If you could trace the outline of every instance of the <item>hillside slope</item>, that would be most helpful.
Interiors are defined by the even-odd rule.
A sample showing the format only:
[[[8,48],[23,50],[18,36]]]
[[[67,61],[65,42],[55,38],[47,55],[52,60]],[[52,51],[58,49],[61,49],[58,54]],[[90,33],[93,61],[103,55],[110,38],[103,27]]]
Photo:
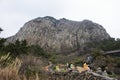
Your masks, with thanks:
[[[61,53],[70,52],[81,48],[85,46],[85,44],[94,40],[95,41],[101,41],[101,40],[110,38],[110,36],[102,26],[89,20],[77,21],[68,20],[64,18],[58,20],[52,17],[48,16],[44,17],[39,17],[35,19],[31,20],[24,24],[24,26],[20,29],[18,33],[13,36],[8,38],[7,41],[9,42],[13,42],[18,39],[21,40],[27,39],[29,45],[33,45],[36,44],[41,46],[44,50],[55,52]]]

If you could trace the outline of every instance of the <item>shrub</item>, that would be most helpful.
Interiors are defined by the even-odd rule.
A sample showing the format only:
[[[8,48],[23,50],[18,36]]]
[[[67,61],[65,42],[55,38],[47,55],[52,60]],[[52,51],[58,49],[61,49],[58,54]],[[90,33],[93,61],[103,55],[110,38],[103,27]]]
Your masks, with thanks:
[[[29,45],[28,52],[31,53],[36,56],[41,56],[45,58],[49,58],[51,55],[43,50],[39,45],[31,45],[30,47]]]
[[[0,80],[39,80],[43,79],[40,77],[44,77],[39,75],[41,74],[39,74],[36,72],[35,71],[34,74],[35,75],[32,75],[28,76],[23,73],[24,74],[19,74],[20,69],[22,64],[22,61],[18,58],[16,58],[9,63],[9,59],[11,59],[10,55],[9,54],[5,55],[1,57],[0,58],[0,64],[4,63],[6,60],[6,62],[8,65],[3,67],[3,66],[0,65]],[[34,72],[33,71],[30,71],[29,69],[29,73],[33,73]]]

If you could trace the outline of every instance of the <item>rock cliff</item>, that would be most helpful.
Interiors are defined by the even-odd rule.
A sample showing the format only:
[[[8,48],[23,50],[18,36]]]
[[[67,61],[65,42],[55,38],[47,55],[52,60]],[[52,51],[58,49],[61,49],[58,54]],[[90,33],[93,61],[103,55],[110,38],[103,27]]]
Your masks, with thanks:
[[[68,20],[64,18],[58,20],[52,17],[48,16],[44,17],[39,17],[30,21],[29,21],[26,23],[24,25],[19,31],[16,35],[13,36],[8,38],[9,43],[10,42],[13,42],[18,39],[21,40],[27,39],[29,45],[33,45],[35,44],[39,45],[44,49],[48,51],[56,52],[61,53],[73,51],[79,48],[82,48],[88,42],[90,42],[94,40],[96,41],[100,41],[101,40],[110,38],[109,34],[106,31],[102,26],[89,20],[77,21]]]

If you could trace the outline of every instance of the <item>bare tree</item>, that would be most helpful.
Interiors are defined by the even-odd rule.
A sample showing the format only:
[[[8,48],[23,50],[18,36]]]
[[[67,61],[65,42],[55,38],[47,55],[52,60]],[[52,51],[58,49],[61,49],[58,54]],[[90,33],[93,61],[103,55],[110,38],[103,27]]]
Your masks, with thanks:
[[[0,27],[0,34],[1,32],[2,31],[3,31],[2,27],[1,29]]]

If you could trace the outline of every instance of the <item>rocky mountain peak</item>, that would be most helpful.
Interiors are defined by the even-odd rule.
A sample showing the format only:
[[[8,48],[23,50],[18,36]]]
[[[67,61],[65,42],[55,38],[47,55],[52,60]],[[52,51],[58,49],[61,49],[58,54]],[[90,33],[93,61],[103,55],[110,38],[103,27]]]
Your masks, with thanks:
[[[57,20],[53,17],[49,16],[45,16],[45,17],[42,18],[44,19],[55,20]]]
[[[35,44],[39,45],[44,49],[48,51],[56,52],[61,53],[74,51],[75,50],[79,48],[77,47],[82,48],[87,43],[93,41],[91,40],[99,41],[110,38],[109,34],[106,31],[102,26],[89,20],[78,21],[74,21],[63,18],[59,20],[56,19],[50,16],[45,16],[47,17],[39,17],[25,23],[23,27],[21,28],[17,34],[9,38],[8,37],[8,42],[13,42],[18,39],[21,40],[27,40],[29,45],[33,45]]]

